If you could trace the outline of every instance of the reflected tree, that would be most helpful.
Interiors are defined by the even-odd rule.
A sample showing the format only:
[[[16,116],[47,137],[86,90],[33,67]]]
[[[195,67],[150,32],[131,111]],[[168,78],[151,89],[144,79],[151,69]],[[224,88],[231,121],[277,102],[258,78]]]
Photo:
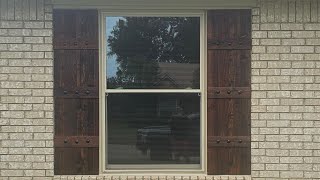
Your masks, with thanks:
[[[199,18],[193,17],[123,17],[116,24],[107,39],[110,51],[108,52],[108,56],[115,56],[117,64],[119,65],[115,77],[108,78],[108,87],[113,88],[121,86],[125,88],[152,88],[152,85],[157,81],[159,74],[159,62],[174,63],[199,63],[199,52],[200,48],[199,41]]]

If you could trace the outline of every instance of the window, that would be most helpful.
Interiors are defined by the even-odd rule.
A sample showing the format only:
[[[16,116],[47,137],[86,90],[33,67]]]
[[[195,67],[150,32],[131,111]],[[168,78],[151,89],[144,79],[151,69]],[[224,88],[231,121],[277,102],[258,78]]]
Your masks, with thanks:
[[[174,169],[179,170],[190,169],[199,171],[203,169],[204,154],[203,139],[204,131],[203,124],[204,108],[203,57],[203,13],[176,13],[171,12],[151,13],[118,13],[102,13],[103,21],[101,38],[103,39],[102,46],[104,50],[102,54],[103,78],[104,92],[102,96],[105,112],[103,116],[103,137],[105,137],[105,144],[102,150],[103,165],[104,170],[137,170],[141,169],[163,170]]]

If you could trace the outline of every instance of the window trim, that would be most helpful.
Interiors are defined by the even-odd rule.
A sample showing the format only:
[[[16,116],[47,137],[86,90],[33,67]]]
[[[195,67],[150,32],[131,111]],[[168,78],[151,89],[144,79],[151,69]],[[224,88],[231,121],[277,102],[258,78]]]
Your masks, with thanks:
[[[206,46],[206,31],[207,27],[206,18],[206,11],[199,11],[191,10],[187,11],[177,10],[158,10],[154,11],[140,10],[101,10],[99,13],[99,127],[99,140],[100,144],[99,149],[99,170],[100,174],[143,173],[171,173],[175,174],[179,173],[198,174],[206,174],[207,158],[207,145],[206,141],[207,133],[206,125],[207,113],[207,94],[206,89],[207,85],[206,76],[207,53]],[[161,165],[157,165],[152,168],[143,169],[141,165],[130,165],[130,169],[126,169],[127,165],[111,165],[114,169],[107,169],[107,138],[105,138],[107,133],[106,125],[106,121],[105,121],[107,109],[106,102],[106,93],[197,93],[201,95],[200,102],[201,102],[200,131],[201,142],[200,143],[200,168],[192,168],[192,164],[170,165],[170,168],[161,168]],[[159,16],[164,17],[177,16],[186,17],[184,16],[193,17],[200,17],[200,89],[122,89],[107,89],[106,86],[106,41],[106,16]],[[186,165],[185,168],[176,168]],[[136,167],[141,169],[134,169],[132,166]]]

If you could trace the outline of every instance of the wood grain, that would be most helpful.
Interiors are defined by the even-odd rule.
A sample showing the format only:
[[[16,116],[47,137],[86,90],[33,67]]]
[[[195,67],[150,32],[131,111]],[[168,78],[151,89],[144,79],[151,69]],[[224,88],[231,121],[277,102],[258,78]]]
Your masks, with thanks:
[[[54,36],[54,84],[55,118],[55,138],[54,143],[55,147],[54,162],[54,173],[57,175],[65,175],[98,174],[99,164],[99,98],[99,85],[98,30],[98,14],[96,10],[54,10],[53,14]]]
[[[213,10],[208,12],[208,35],[207,39],[208,45],[208,54],[207,58],[208,62],[207,77],[208,91],[207,108],[207,145],[208,143],[207,160],[208,174],[213,175],[246,175],[251,173],[251,165],[250,161],[251,157],[250,141],[251,89],[251,10]]]

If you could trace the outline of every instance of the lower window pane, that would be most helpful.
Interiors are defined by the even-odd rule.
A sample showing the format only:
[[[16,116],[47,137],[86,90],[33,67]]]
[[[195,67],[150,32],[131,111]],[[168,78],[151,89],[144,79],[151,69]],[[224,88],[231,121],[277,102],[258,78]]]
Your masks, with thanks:
[[[133,94],[109,94],[107,98],[107,161],[108,165],[126,165],[161,164],[200,164],[200,97],[196,94],[177,94],[149,93],[143,94],[139,93]]]

